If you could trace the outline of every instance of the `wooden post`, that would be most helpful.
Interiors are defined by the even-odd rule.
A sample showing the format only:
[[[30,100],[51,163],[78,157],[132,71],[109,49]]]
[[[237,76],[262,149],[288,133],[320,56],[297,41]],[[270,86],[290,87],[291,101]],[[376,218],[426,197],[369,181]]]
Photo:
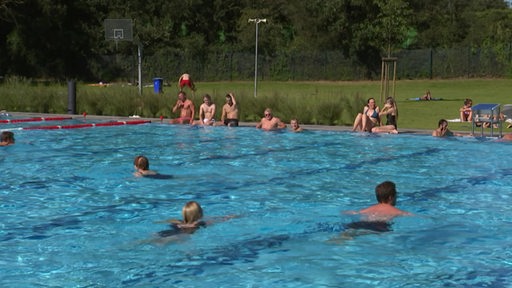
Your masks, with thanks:
[[[382,58],[381,82],[381,89],[380,102],[382,106],[384,102],[384,99],[390,96],[390,83],[391,66],[393,67],[392,76],[392,92],[391,96],[394,98],[395,96],[396,80],[397,58],[393,57],[388,57],[386,58]]]

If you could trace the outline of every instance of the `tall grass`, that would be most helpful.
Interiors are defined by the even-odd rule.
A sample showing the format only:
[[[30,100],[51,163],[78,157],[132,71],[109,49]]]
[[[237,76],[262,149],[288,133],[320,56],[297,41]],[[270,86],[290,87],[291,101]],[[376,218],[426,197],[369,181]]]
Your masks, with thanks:
[[[209,82],[197,83],[198,91],[194,93],[187,91],[190,99],[195,103],[198,112],[204,94],[210,94],[217,107],[217,119],[220,114],[227,92],[233,92],[240,106],[240,121],[255,122],[260,120],[266,107],[272,108],[275,115],[286,121],[297,117],[302,124],[339,125],[351,125],[356,114],[361,111],[368,97],[374,97],[380,104],[380,81],[342,82],[284,82],[262,81],[258,83],[257,97],[254,97],[254,82]],[[503,104],[512,103],[509,90],[512,85],[512,79],[457,79],[455,80],[405,80],[397,81],[395,94],[399,110],[399,130],[408,128],[425,129],[435,129],[440,118],[451,119],[458,118],[458,110],[465,98],[472,98],[474,104],[483,103],[496,103]],[[170,111],[175,102],[178,90],[175,85],[164,86],[164,93],[155,94],[152,87],[145,87],[141,97],[136,86],[116,84],[106,87],[94,87],[81,83],[77,83],[77,113],[86,112],[91,115],[128,116],[136,114],[142,117],[155,118],[162,116],[166,118],[178,117]],[[0,109],[23,112],[58,113],[67,113],[68,98],[67,83],[41,83],[22,78],[12,77],[6,79],[0,86]],[[444,99],[441,101],[412,101],[408,99],[422,96],[426,89],[430,89],[434,97]],[[455,130],[467,130],[471,128],[468,123],[450,123],[450,127]]]

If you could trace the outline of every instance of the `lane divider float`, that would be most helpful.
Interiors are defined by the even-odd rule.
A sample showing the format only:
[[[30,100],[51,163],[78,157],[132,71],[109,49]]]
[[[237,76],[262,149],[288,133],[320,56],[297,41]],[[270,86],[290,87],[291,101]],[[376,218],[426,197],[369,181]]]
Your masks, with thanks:
[[[135,125],[151,123],[151,120],[134,120],[130,121],[116,121],[97,123],[88,123],[68,125],[63,125],[41,126],[36,126],[24,127],[23,130],[47,130],[70,129],[78,129],[83,128],[102,127],[115,126],[128,125]]]
[[[32,118],[12,119],[0,119],[0,123],[7,124],[17,123],[30,122],[52,121],[57,121],[70,120],[73,118],[71,117],[32,117]]]

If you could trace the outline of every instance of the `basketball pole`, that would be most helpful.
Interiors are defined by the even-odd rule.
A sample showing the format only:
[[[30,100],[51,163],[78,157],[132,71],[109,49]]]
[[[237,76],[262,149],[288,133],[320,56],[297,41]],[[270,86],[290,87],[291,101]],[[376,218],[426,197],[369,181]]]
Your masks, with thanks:
[[[142,43],[139,42],[137,46],[138,46],[138,84],[139,96],[142,96]]]

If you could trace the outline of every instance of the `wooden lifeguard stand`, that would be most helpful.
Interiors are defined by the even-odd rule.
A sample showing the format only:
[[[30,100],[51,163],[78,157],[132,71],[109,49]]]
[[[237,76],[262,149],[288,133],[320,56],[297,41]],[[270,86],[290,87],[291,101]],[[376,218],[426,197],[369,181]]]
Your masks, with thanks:
[[[380,102],[382,106],[385,99],[390,96],[395,97],[396,77],[397,57],[386,57],[382,59],[381,82],[381,87]],[[390,88],[390,76],[392,72],[392,85]],[[389,92],[391,88],[391,93]]]

